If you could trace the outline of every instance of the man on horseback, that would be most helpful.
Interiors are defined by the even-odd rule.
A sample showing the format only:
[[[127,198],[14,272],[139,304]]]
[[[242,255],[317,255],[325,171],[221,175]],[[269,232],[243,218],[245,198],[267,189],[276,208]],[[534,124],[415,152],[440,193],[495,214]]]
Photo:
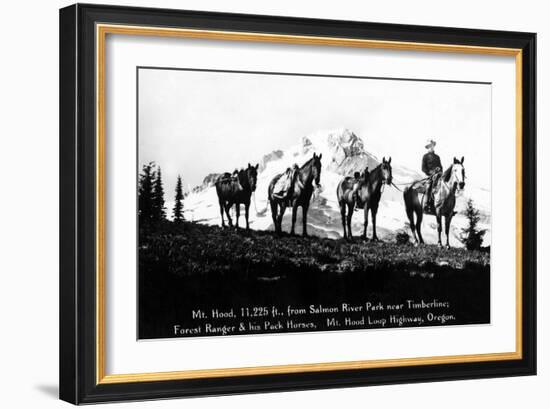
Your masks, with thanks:
[[[433,194],[433,187],[437,182],[442,173],[442,166],[440,158],[434,151],[436,143],[433,139],[429,139],[425,148],[429,151],[422,157],[422,170],[428,177],[426,194],[427,198],[424,209],[425,212],[431,214],[435,213],[435,208]]]

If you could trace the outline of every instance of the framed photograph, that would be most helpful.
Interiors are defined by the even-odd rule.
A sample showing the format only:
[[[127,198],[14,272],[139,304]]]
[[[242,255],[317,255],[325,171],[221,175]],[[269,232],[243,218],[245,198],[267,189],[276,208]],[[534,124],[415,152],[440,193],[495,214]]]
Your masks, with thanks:
[[[527,33],[107,6],[75,5],[60,10],[60,398],[76,404],[100,402],[522,375],[536,374],[535,282],[536,278],[535,34]]]

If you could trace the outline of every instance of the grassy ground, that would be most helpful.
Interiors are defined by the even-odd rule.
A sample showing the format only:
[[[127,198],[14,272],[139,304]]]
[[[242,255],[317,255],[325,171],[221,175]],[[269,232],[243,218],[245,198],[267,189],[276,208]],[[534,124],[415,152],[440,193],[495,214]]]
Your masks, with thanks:
[[[362,303],[366,300],[385,303],[402,302],[407,299],[438,299],[450,302],[458,324],[489,322],[489,253],[454,249],[441,249],[435,246],[416,247],[391,243],[338,240],[284,236],[278,238],[271,232],[235,230],[184,222],[179,228],[169,225],[155,233],[140,233],[139,264],[140,295],[139,328],[141,338],[168,337],[175,322],[181,323],[188,319],[193,308],[236,308],[255,305],[273,305],[286,309],[286,305],[332,304],[344,302]]]

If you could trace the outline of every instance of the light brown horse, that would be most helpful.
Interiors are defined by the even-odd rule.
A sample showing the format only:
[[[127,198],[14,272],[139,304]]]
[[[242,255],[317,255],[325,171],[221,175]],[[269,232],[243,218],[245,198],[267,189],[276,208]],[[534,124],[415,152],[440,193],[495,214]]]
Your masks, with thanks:
[[[435,210],[435,216],[437,221],[438,239],[438,244],[441,248],[442,217],[445,217],[446,248],[450,248],[449,239],[449,232],[452,219],[455,213],[456,195],[458,190],[464,189],[465,185],[465,169],[463,165],[464,157],[462,157],[460,161],[454,157],[453,163],[440,177],[433,189]],[[404,199],[407,216],[409,220],[409,224],[416,244],[423,244],[424,242],[421,232],[421,226],[423,217],[425,201],[429,199],[426,196],[425,180],[414,182],[403,191]],[[416,221],[413,219],[416,214]]]
[[[344,178],[338,185],[337,190],[337,197],[340,209],[344,234],[344,239],[352,239],[351,221],[355,207],[363,208],[364,212],[364,225],[362,238],[367,240],[368,214],[370,210],[373,227],[372,241],[378,241],[376,230],[376,218],[379,204],[381,197],[383,184],[391,185],[392,179],[391,156],[387,161],[384,157],[381,163],[369,173],[366,169],[358,183],[357,194],[353,194],[354,185],[357,181],[355,178],[349,177]]]
[[[287,206],[292,207],[292,217],[291,234],[295,235],[295,225],[298,207],[302,207],[303,236],[307,236],[307,214],[314,189],[314,183],[318,188],[320,187],[321,167],[321,160],[322,154],[318,155],[314,153],[312,158],[309,160],[296,171],[295,180],[291,184],[289,193],[284,199],[274,194],[274,189],[277,182],[284,174],[280,174],[275,176],[270,183],[268,189],[268,200],[270,204],[273,221],[277,235],[282,233],[282,220]]]

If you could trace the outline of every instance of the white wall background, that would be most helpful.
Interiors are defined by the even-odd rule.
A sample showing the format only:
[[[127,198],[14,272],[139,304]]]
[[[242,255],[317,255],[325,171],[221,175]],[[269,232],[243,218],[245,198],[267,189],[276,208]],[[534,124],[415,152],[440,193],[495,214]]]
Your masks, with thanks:
[[[67,406],[57,400],[58,358],[58,50],[58,8],[70,3],[55,0],[31,1],[3,3],[0,30],[2,57],[0,68],[0,113],[1,163],[4,170],[0,212],[0,273],[3,277],[0,294],[0,405],[7,408],[42,408]],[[176,8],[398,23],[529,31],[538,32],[538,209],[548,208],[548,187],[545,176],[550,170],[550,161],[543,160],[550,154],[547,134],[550,103],[544,91],[547,86],[550,29],[547,3],[533,0],[495,1],[463,0],[459,2],[424,1],[301,1],[207,0],[111,1],[105,0],[98,3]],[[461,408],[468,407],[547,407],[549,401],[550,359],[546,347],[550,321],[546,318],[550,297],[542,296],[549,287],[546,272],[550,259],[544,255],[549,235],[543,229],[550,227],[550,216],[539,211],[538,271],[539,373],[537,377],[512,378],[301,392],[166,401],[151,403],[130,403],[116,405],[122,407],[178,408],[184,404],[191,408],[248,407],[340,407],[344,404],[353,407]]]

